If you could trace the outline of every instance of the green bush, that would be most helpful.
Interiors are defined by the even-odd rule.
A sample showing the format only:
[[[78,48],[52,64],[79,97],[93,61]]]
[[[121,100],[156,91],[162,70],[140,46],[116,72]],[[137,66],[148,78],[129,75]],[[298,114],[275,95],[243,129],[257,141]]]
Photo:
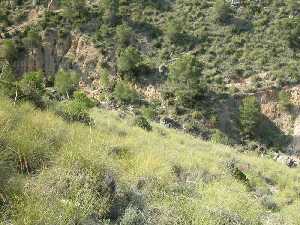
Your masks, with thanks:
[[[145,217],[142,212],[138,209],[136,209],[132,207],[127,207],[129,208],[126,208],[125,212],[120,222],[120,225],[141,225],[146,224]]]
[[[178,59],[170,66],[170,70],[167,83],[168,87],[172,93],[174,93],[177,102],[184,105],[189,106],[193,106],[197,98],[202,95],[203,91],[203,84],[200,79],[201,79],[202,71],[203,67],[201,63],[192,55],[187,54],[182,56]]]
[[[124,81],[121,81],[117,83],[115,88],[113,92],[113,96],[119,103],[128,104],[135,104],[139,102],[140,98],[138,94],[128,83]]]
[[[13,72],[12,68],[9,63],[3,63],[5,64],[1,65],[2,67],[0,71],[0,92],[6,96],[10,96],[10,97],[14,96],[17,89],[17,87],[15,83],[16,80],[15,75]]]
[[[33,30],[29,30],[26,35],[26,37],[22,39],[23,44],[26,48],[30,49],[40,46],[41,42],[41,38],[38,32]]]
[[[114,25],[117,23],[119,11],[119,0],[102,0],[100,4],[102,12],[102,18],[104,22],[108,24],[113,26]]]
[[[228,2],[224,0],[216,0],[216,1],[213,7],[213,12],[215,20],[220,23],[227,23],[232,16],[232,10]]]
[[[0,44],[0,59],[4,59],[9,61],[10,62],[14,61],[17,57],[17,50],[14,41],[10,40],[5,40],[1,43]]]
[[[298,25],[290,32],[288,40],[289,46],[291,49],[295,50],[295,51],[300,49],[300,25]]]
[[[142,115],[148,119],[151,120],[155,120],[155,117],[156,119],[158,113],[156,107],[152,105],[148,106],[143,106],[141,110],[142,111]]]
[[[260,106],[258,102],[257,101],[255,96],[248,96],[243,99],[240,108],[240,121],[242,133],[247,136],[249,135],[253,137],[254,135],[255,137],[255,132],[260,120],[261,111],[260,110]]]
[[[95,106],[95,103],[88,98],[83,92],[75,92],[74,97],[74,99],[59,103],[56,108],[56,113],[67,121],[72,122],[76,121],[91,125],[93,124],[93,121],[89,114],[89,109]]]
[[[29,72],[31,73],[26,73],[23,77],[18,83],[18,88],[19,86],[22,95],[21,98],[23,98],[32,102],[36,105],[40,107],[44,106],[43,105],[42,97],[45,92],[45,86],[43,78],[44,78],[43,74],[40,72]]]
[[[136,117],[134,121],[134,125],[139,127],[147,131],[151,131],[152,129],[151,125],[149,123],[146,118],[145,118],[141,116],[137,116],[139,117]]]
[[[64,16],[70,20],[72,23],[77,22],[81,20],[86,16],[87,12],[86,4],[86,0],[62,0],[61,3],[63,7],[63,12]]]
[[[65,96],[70,97],[73,93],[78,87],[80,78],[79,74],[73,71],[68,71],[60,70],[55,76],[54,86],[61,95]]]
[[[130,44],[130,40],[131,40],[133,35],[133,31],[127,24],[123,24],[116,27],[116,36],[117,42],[120,47],[126,47]]]
[[[165,34],[169,41],[174,43],[178,42],[179,38],[183,31],[183,27],[181,21],[179,21],[175,19],[169,19],[169,21],[167,22]]]
[[[90,99],[85,93],[80,91],[76,91],[74,94],[74,98],[75,100],[80,102],[87,108],[91,108],[95,107],[95,102]]]
[[[227,134],[225,134],[219,130],[214,130],[216,131],[212,134],[211,139],[211,141],[214,143],[226,145],[230,145],[231,143],[230,139],[225,135]]]
[[[122,72],[120,73],[126,75],[127,75],[131,78],[134,78],[136,75],[138,69],[142,61],[142,58],[138,50],[133,47],[129,47],[125,49],[121,51],[121,52],[117,59],[117,63],[118,71]]]
[[[280,91],[278,95],[278,99],[280,108],[283,110],[288,110],[290,109],[292,105],[290,101],[290,97],[289,93],[288,93],[284,91]]]

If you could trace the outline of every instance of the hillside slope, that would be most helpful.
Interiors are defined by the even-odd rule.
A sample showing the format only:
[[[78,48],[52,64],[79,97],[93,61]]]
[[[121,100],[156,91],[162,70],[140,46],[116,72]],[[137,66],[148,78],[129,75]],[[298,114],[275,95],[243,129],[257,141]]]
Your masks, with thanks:
[[[132,125],[131,118],[122,119],[118,114],[101,109],[94,109],[95,127],[90,127],[74,123],[69,125],[51,113],[34,110],[29,104],[14,106],[7,100],[1,97],[0,102],[0,183],[0,224],[32,225],[39,224],[117,224],[136,225],[149,224],[242,225],[299,225],[300,198],[299,169],[291,169],[267,158],[262,158],[252,153],[242,154],[228,147],[201,141],[183,133],[153,124],[153,131],[148,132]]]

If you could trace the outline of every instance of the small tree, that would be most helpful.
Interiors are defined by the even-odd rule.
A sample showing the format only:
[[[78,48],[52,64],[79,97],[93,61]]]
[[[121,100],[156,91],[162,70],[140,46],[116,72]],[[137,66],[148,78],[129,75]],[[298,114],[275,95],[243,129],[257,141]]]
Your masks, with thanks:
[[[27,73],[23,76],[22,80],[20,80],[18,85],[22,94],[22,97],[34,103],[38,106],[42,106],[43,105],[42,101],[42,97],[45,91],[45,87],[43,79],[43,74],[40,72],[29,72],[31,73]]]
[[[167,84],[171,92],[175,95],[176,99],[179,104],[187,105],[191,105],[198,96],[202,94],[203,88],[202,82],[200,80],[202,72],[203,66],[194,56],[188,54],[181,57],[175,61],[175,63],[170,66],[170,70]]]
[[[167,23],[166,27],[166,31],[165,32],[166,36],[170,42],[172,42],[176,43],[179,39],[179,38],[183,31],[183,27],[181,22],[177,20],[173,19],[170,19]]]
[[[139,96],[137,92],[126,82],[124,81],[120,81],[122,82],[118,82],[113,93],[113,95],[118,102],[124,104],[134,104],[138,102],[139,100]]]
[[[259,103],[257,101],[255,96],[251,96],[244,98],[240,107],[240,121],[242,133],[247,136],[255,136],[255,132],[260,120],[260,115],[261,111]]]
[[[290,97],[289,93],[288,93],[284,91],[280,91],[278,97],[279,105],[282,110],[288,110],[290,109],[292,105],[290,101]]]
[[[64,12],[64,16],[68,18],[69,20],[73,20],[77,18],[81,18],[85,16],[86,12],[86,0],[62,0],[62,3]]]
[[[22,41],[25,47],[31,49],[31,48],[35,48],[39,46],[41,42],[41,38],[38,32],[34,31],[35,30],[32,30],[28,31],[28,32],[26,36]]]
[[[287,0],[287,4],[288,8],[292,13],[300,11],[300,4],[299,0]]]
[[[138,50],[137,50],[133,47],[129,47],[122,51],[121,52],[117,60],[117,63],[118,69],[122,74],[135,75],[141,63],[142,59],[142,58]]]
[[[295,51],[300,49],[300,24],[298,24],[290,33],[288,39],[288,41],[289,47]]]
[[[116,30],[116,34],[117,42],[120,47],[127,47],[130,43],[130,39],[131,39],[133,34],[133,30],[127,25],[126,24],[122,24],[122,25],[117,26]]]
[[[151,125],[150,124],[145,117],[141,116],[137,116],[139,117],[136,117],[134,121],[134,125],[139,127],[147,131],[151,131],[152,129]]]
[[[69,97],[78,87],[79,82],[80,78],[79,74],[73,71],[68,71],[60,70],[55,76],[54,86],[61,95]]]
[[[101,2],[101,6],[103,17],[102,17],[105,23],[106,23],[113,26],[116,24],[118,18],[119,8],[119,0],[102,0]]]
[[[85,123],[91,125],[93,121],[89,114],[89,109],[90,109],[95,106],[95,103],[85,95],[85,93],[79,91],[74,93],[74,98],[71,100],[66,101],[62,102],[59,103],[56,108],[56,114],[57,114],[66,120],[70,122],[78,121],[79,122]]]
[[[14,42],[10,40],[4,40],[0,45],[0,58],[7,60],[10,62],[14,61],[16,59],[17,55],[17,51]]]
[[[7,62],[2,65],[2,68],[0,72],[0,90],[4,95],[11,96],[15,95],[16,90],[15,79],[15,75],[13,72],[12,68],[9,63],[8,64]]]
[[[213,8],[213,12],[215,20],[220,23],[227,23],[228,21],[232,16],[232,10],[229,3],[227,1],[223,0],[217,0],[214,5]]]

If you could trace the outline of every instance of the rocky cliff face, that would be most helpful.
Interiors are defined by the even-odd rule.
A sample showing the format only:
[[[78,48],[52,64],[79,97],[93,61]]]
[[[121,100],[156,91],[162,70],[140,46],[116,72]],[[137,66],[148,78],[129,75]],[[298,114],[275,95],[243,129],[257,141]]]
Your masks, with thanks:
[[[41,36],[41,45],[28,51],[18,58],[15,64],[16,74],[21,75],[30,71],[40,70],[44,72],[46,76],[53,76],[60,68],[65,69],[71,69],[79,72],[84,80],[90,78],[99,76],[102,61],[103,61],[101,50],[97,49],[86,37],[78,33],[72,33],[61,35],[56,29],[46,29]]]

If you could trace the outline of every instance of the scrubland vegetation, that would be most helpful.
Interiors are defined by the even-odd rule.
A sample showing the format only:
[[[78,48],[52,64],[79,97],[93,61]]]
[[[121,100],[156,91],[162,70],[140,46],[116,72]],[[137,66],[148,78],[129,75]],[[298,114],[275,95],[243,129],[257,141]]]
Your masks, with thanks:
[[[208,1],[192,0],[103,0],[99,1],[71,0],[54,0],[54,5],[48,7],[49,0],[19,0],[15,1],[0,1],[0,225],[48,225],[75,225],[155,225],[186,224],[201,225],[300,225],[300,169],[287,167],[273,160],[274,153],[286,151],[291,143],[290,133],[283,132],[273,120],[278,119],[264,116],[259,94],[274,90],[273,103],[277,105],[275,117],[287,113],[293,120],[298,109],[290,99],[292,94],[286,89],[299,84],[299,68],[300,5],[298,0],[238,1],[234,4],[223,0]],[[74,57],[80,50],[84,52],[75,64]],[[35,14],[36,21],[30,23],[29,13]],[[152,90],[154,97],[142,91]],[[100,71],[94,75],[93,65]],[[39,56],[49,61],[39,61]],[[49,70],[48,63],[54,66]]]
[[[0,138],[1,174],[0,198],[1,206],[0,216],[2,223],[23,224],[161,224],[282,224],[293,225],[299,224],[299,189],[299,169],[290,169],[267,158],[259,158],[253,153],[242,154],[228,147],[205,142],[174,130],[166,129],[154,124],[151,133],[136,126],[132,118],[121,119],[118,114],[101,109],[92,109],[92,115],[95,120],[95,126],[91,127],[76,123],[66,123],[50,112],[37,110],[27,103],[16,105],[1,96],[0,107],[1,118],[0,122],[1,134]]]

